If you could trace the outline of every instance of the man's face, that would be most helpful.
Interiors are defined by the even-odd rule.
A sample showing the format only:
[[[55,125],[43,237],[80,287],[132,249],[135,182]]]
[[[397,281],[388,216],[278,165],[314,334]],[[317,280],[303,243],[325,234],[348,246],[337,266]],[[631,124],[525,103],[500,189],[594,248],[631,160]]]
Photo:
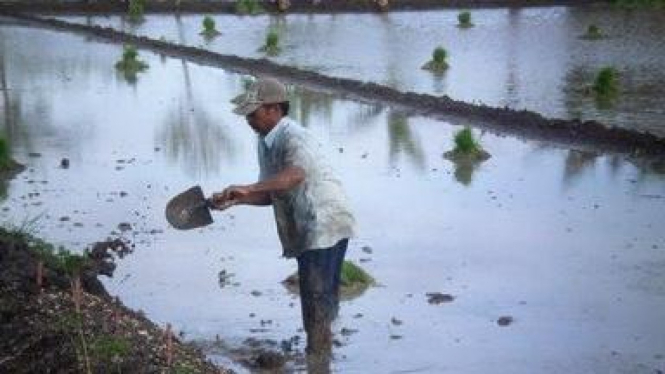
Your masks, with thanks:
[[[256,110],[252,113],[246,116],[247,123],[257,133],[262,135],[266,135],[278,121],[279,119],[275,120],[275,109],[273,106],[269,106],[263,105]]]

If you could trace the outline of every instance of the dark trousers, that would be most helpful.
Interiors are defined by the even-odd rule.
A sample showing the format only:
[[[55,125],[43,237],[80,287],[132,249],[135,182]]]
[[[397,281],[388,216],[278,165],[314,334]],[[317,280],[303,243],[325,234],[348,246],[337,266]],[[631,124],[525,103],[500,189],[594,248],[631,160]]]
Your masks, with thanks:
[[[306,251],[297,258],[303,323],[308,339],[307,349],[308,353],[323,353],[330,350],[332,341],[331,324],[337,315],[339,307],[339,293],[341,270],[349,239],[342,239],[332,247]]]

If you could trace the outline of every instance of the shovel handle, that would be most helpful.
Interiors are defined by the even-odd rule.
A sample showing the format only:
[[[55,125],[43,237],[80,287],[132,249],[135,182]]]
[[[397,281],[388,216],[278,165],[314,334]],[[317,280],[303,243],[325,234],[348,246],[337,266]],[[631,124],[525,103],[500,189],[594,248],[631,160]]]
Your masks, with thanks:
[[[213,200],[212,197],[205,199],[205,206],[210,209],[217,210],[221,211],[229,208],[234,205],[235,205],[236,201],[234,200],[228,200],[223,204],[220,206],[216,205]]]

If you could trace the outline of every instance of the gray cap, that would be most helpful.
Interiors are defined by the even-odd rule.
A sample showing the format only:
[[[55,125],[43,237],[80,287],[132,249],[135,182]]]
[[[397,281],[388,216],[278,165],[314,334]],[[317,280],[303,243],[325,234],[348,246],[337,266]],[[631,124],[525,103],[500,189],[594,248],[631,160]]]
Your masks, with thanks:
[[[237,106],[233,109],[233,113],[243,116],[249,115],[255,111],[261,106],[265,104],[274,104],[288,101],[286,89],[284,85],[274,78],[260,78],[252,83],[246,92],[236,97],[231,101]]]

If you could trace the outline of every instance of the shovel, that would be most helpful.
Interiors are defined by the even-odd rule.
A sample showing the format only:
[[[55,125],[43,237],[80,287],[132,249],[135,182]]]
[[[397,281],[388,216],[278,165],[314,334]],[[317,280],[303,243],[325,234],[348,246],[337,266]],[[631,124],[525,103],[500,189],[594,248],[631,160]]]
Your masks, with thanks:
[[[175,228],[181,230],[187,230],[205,226],[213,222],[212,217],[209,210],[214,207],[211,198],[206,199],[200,186],[195,186],[172,198],[167,204],[165,211],[167,221]],[[234,204],[230,202],[224,206],[216,208],[222,210],[229,207]]]

